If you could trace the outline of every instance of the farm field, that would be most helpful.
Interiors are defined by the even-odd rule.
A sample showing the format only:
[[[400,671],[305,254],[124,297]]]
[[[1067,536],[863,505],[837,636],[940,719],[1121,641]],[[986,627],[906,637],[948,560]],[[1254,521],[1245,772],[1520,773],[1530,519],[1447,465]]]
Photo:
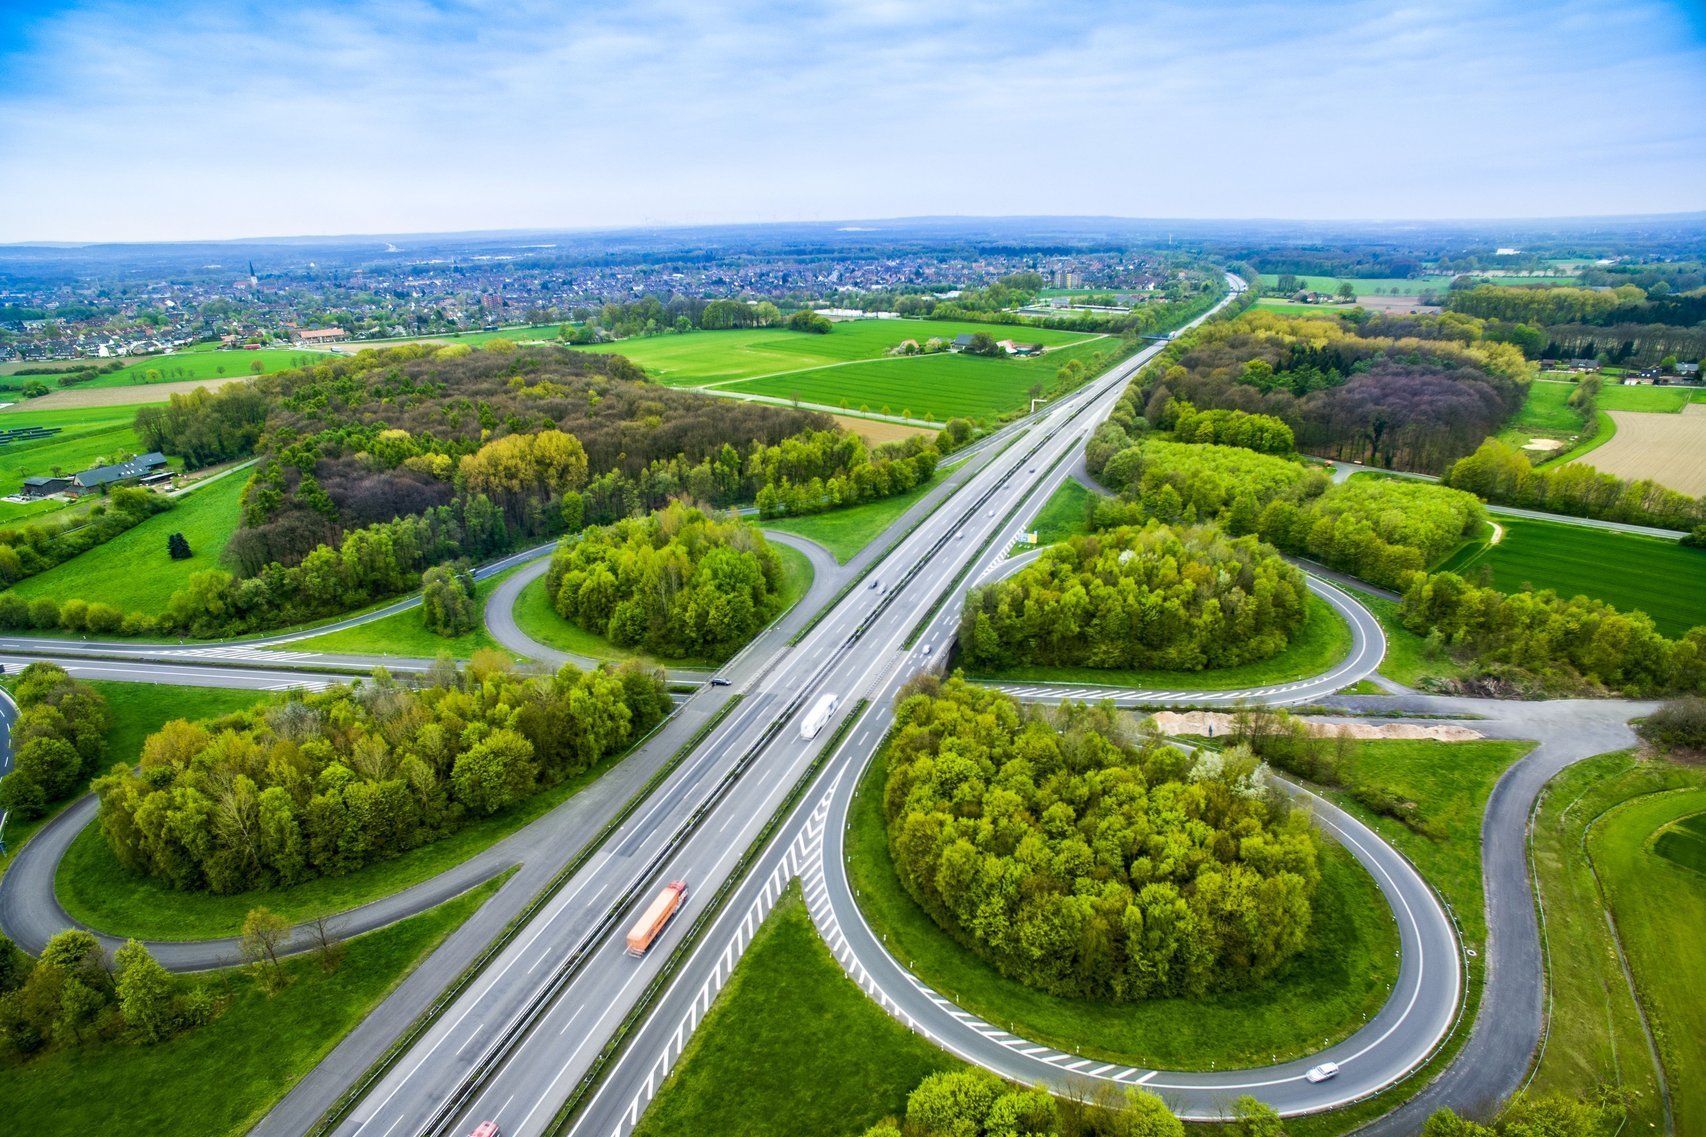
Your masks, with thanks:
[[[1122,341],[1111,337],[1079,338],[1079,342],[1031,359],[991,359],[944,353],[928,356],[877,359],[717,386],[719,391],[734,394],[752,394],[850,408],[860,408],[941,422],[953,417],[991,418],[1006,412],[1027,409],[1030,387],[1051,384],[1059,367],[1072,358],[1082,360],[1088,368],[1091,355],[1119,350]]]
[[[1299,303],[1269,298],[1259,298],[1253,305],[1254,310],[1268,311],[1287,316],[1301,316],[1325,318],[1337,317],[1352,310],[1353,305],[1338,305]]]
[[[1448,288],[1455,276],[1447,274],[1428,274],[1412,278],[1371,278],[1367,279],[1291,274],[1296,276],[1300,290],[1331,294],[1336,292],[1340,284],[1348,280],[1360,295],[1385,295],[1414,296],[1423,291],[1436,291]],[[1276,288],[1280,274],[1262,273],[1261,286],[1266,289]]]
[[[1607,412],[1615,426],[1615,435],[1594,450],[1591,464],[1598,470],[1628,479],[1649,479],[1692,497],[1706,494],[1706,404],[1691,404],[1679,414],[1656,414],[1614,410]]]
[[[1498,545],[1470,544],[1449,557],[1440,567],[1475,579],[1484,564],[1493,568],[1492,586],[1511,593],[1530,583],[1537,589],[1553,589],[1565,596],[1584,595],[1611,603],[1618,608],[1646,611],[1660,631],[1674,637],[1706,621],[1706,550],[1688,549],[1673,541],[1556,522],[1500,517],[1506,535]]]
[[[674,386],[693,386],[737,381],[884,357],[887,352],[909,338],[922,344],[932,336],[950,340],[961,333],[988,332],[998,339],[1012,337],[1055,347],[1095,339],[1113,341],[1108,337],[1028,327],[925,320],[860,320],[834,324],[834,331],[821,335],[776,328],[705,331],[631,339],[574,349],[624,355],[658,381]]]
[[[31,427],[61,427],[61,432],[43,440],[15,442],[0,446],[0,496],[18,493],[25,477],[51,474],[56,467],[70,474],[110,460],[115,461],[138,453],[142,447],[133,427],[135,412],[134,407],[41,410],[33,399],[26,409],[16,406],[0,410],[0,429]],[[0,502],[0,522],[63,507],[64,502],[22,505]]]
[[[69,388],[58,388],[55,376],[34,376],[55,390],[85,390],[189,380],[252,375],[254,363],[259,362],[267,373],[310,364],[316,359],[316,353],[310,350],[267,348],[253,351],[195,349],[137,358],[118,370],[99,374],[96,378]],[[98,366],[109,361],[95,359],[84,361]]]
[[[106,602],[126,612],[139,611],[153,615],[164,611],[172,592],[186,586],[192,573],[218,567],[220,554],[239,523],[239,498],[248,478],[239,471],[179,499],[174,509],[150,518],[125,533],[46,572],[19,582],[12,590],[27,600],[46,595],[60,601],[75,598]],[[166,552],[167,537],[178,530],[184,533],[194,555],[187,560],[173,561]]]

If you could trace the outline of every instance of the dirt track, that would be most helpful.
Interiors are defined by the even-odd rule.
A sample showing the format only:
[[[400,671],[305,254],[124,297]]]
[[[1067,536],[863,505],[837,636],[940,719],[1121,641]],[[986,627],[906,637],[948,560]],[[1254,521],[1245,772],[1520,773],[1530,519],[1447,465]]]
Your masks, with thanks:
[[[1646,412],[1608,411],[1617,428],[1613,439],[1584,455],[1581,462],[1622,478],[1635,479],[1647,478],[1692,497],[1706,494],[1706,404],[1695,403],[1675,414]]]
[[[1343,724],[1304,722],[1310,733],[1318,737],[1333,737],[1344,731],[1356,739],[1394,740],[1427,740],[1454,742],[1478,740],[1484,737],[1480,732],[1464,726],[1447,724],[1435,725],[1347,723]],[[1223,737],[1233,729],[1233,717],[1230,713],[1193,711],[1189,712],[1160,712],[1153,716],[1159,730],[1168,735],[1209,735],[1211,726],[1214,734]]]

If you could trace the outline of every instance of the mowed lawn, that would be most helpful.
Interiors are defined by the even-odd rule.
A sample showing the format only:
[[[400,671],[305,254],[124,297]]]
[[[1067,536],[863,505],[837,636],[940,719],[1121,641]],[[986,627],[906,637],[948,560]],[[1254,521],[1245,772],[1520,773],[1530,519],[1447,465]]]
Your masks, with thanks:
[[[860,320],[834,324],[834,330],[826,334],[803,333],[780,328],[705,331],[632,339],[576,349],[623,355],[644,369],[650,377],[666,384],[683,386],[751,379],[787,371],[801,371],[849,361],[879,359],[908,338],[922,346],[932,336],[950,340],[962,333],[988,332],[997,339],[1010,338],[1055,347],[1090,339],[1102,339],[1110,346],[1117,342],[1113,338],[1027,327],[921,320]]]
[[[248,478],[247,471],[238,471],[177,500],[176,508],[150,518],[119,536],[48,571],[18,583],[12,591],[27,599],[48,595],[61,602],[73,598],[105,602],[123,610],[157,614],[164,611],[172,592],[187,586],[191,574],[219,567],[219,555],[239,524],[239,498]],[[183,532],[194,554],[187,560],[172,560],[167,553],[167,538],[173,532]]]
[[[1504,592],[1515,592],[1530,584],[1537,589],[1554,589],[1562,596],[1584,595],[1611,603],[1620,609],[1645,611],[1662,633],[1675,637],[1706,621],[1706,550],[1685,548],[1675,541],[1632,535],[1561,523],[1499,517],[1506,534],[1499,545],[1467,545],[1440,567],[1476,579],[1483,565],[1493,568],[1492,585]]]
[[[1051,385],[1059,368],[1071,359],[1080,359],[1088,369],[1091,356],[1099,352],[1109,355],[1120,346],[1120,340],[1109,337],[1083,340],[1032,358],[992,358],[944,353],[927,356],[886,358],[787,375],[778,375],[725,386],[721,390],[881,412],[940,422],[953,417],[988,418],[1010,411],[1028,409],[1030,389],[1036,384]]]

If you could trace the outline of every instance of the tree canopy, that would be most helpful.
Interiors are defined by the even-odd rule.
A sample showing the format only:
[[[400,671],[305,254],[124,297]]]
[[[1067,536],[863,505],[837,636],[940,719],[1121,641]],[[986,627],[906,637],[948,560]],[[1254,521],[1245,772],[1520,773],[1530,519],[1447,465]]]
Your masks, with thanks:
[[[782,563],[756,527],[737,517],[718,518],[679,503],[656,513],[590,529],[566,539],[553,556],[546,585],[556,611],[571,622],[623,646],[643,646],[659,655],[723,659],[744,644],[778,612],[782,579]]]
[[[1266,770],[1245,751],[1188,755],[1158,741],[1134,739],[1107,708],[1022,709],[1011,697],[954,678],[944,683],[922,678],[901,692],[884,799],[891,854],[904,886],[939,925],[1004,974],[1052,994],[1120,1001],[1245,987],[1271,974],[1309,943],[1318,851],[1310,824],[1266,785]]]
[[[1308,596],[1303,574],[1253,537],[1228,538],[1212,527],[1174,529],[1153,521],[1141,528],[1124,527],[1071,538],[1013,576],[972,590],[962,614],[959,641],[968,666],[989,669],[1018,663],[1171,670],[1195,670],[1233,666],[1268,658],[1283,650],[1303,624]]]
[[[176,888],[230,893],[346,873],[453,833],[471,818],[495,813],[624,749],[668,712],[663,676],[632,665],[583,673],[570,665],[551,676],[525,677],[509,671],[506,660],[477,658],[460,677],[417,688],[398,685],[381,673],[372,681],[291,697],[204,724],[175,720],[147,739],[136,768],[120,765],[95,782],[101,828],[120,865]]]

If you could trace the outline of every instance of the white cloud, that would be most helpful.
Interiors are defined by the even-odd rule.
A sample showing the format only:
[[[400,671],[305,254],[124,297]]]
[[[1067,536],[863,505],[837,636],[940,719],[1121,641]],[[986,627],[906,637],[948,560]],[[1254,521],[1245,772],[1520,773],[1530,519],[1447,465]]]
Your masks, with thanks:
[[[0,240],[216,236],[884,216],[933,213],[1085,213],[1142,216],[1486,216],[1698,209],[1706,158],[1706,51],[1674,6],[1577,0],[1543,12],[1532,5],[1171,3],[1120,6],[987,0],[952,8],[882,0],[762,9],[656,0],[611,9],[548,3],[390,1],[280,6],[92,4],[39,17],[24,52],[0,60]]]

